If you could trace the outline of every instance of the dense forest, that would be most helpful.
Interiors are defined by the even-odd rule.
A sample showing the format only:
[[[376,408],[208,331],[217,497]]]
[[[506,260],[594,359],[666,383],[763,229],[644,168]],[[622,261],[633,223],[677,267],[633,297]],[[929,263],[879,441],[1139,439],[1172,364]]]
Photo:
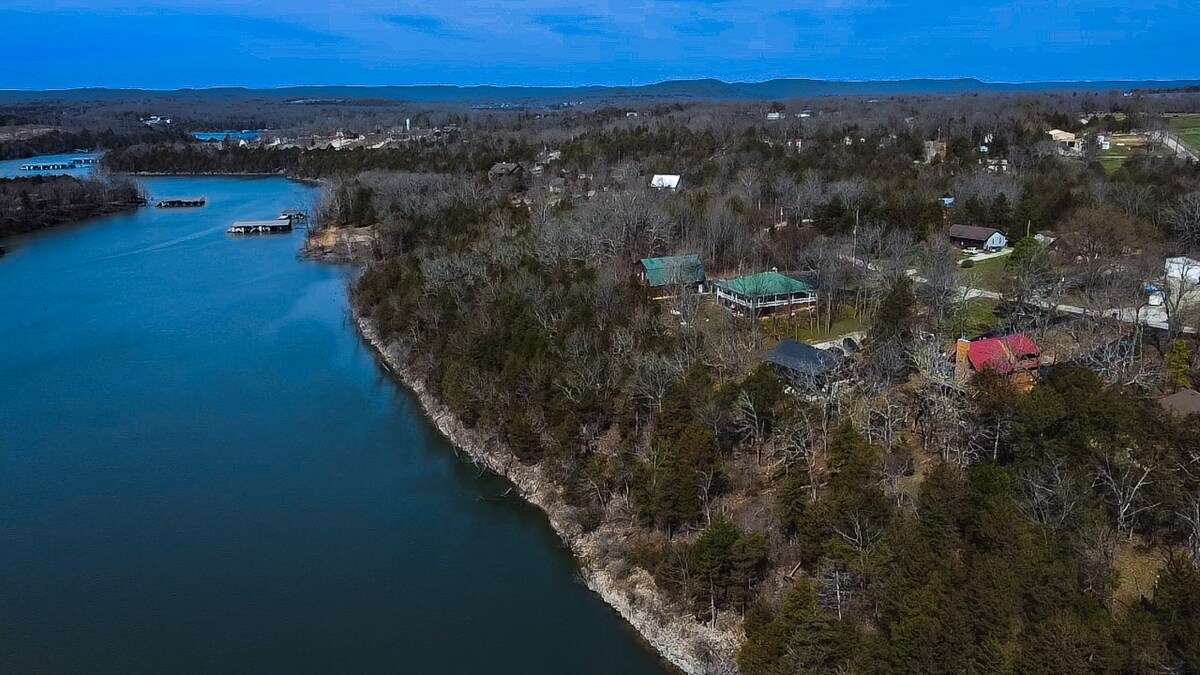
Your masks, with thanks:
[[[107,180],[95,179],[83,179],[67,176],[37,176],[28,178],[0,179],[0,238],[76,220],[137,207],[146,202],[139,187],[128,179],[119,178]]]
[[[1190,672],[1200,666],[1200,447],[1195,420],[1177,421],[1150,398],[1192,377],[1191,338],[1108,326],[1099,312],[1063,327],[1015,301],[1021,294],[1070,293],[1083,303],[1135,297],[1140,268],[1126,257],[1130,246],[1178,247],[1188,228],[1181,214],[1200,183],[1196,168],[1164,159],[1135,160],[1113,176],[1047,155],[1016,176],[950,175],[932,190],[968,194],[949,215],[1015,230],[1026,219],[1056,230],[1065,242],[1051,251],[1029,240],[1001,282],[1007,299],[992,309],[987,330],[1070,336],[1076,348],[1027,395],[985,371],[963,389],[946,374],[945,355],[972,304],[954,296],[972,270],[944,266],[938,239],[946,213],[910,203],[925,170],[906,160],[892,176],[847,185],[837,165],[804,167],[763,152],[749,158],[721,157],[727,169],[693,190],[663,195],[633,184],[576,203],[536,196],[517,204],[470,178],[370,172],[331,190],[323,215],[328,222],[381,227],[380,258],[356,287],[357,305],[405,353],[427,388],[466,424],[486,431],[555,480],[580,526],[610,532],[616,556],[647,571],[701,621],[716,623],[722,612],[744,617],[746,641],[736,660],[744,673],[843,672]],[[713,270],[774,267],[812,270],[824,294],[817,316],[857,315],[867,330],[862,354],[842,366],[836,382],[786,382],[756,360],[774,324],[734,317],[687,293],[656,303],[633,278],[634,259],[672,251],[700,251]],[[813,217],[807,228],[761,229],[776,202]],[[865,271],[835,254],[851,251],[856,213],[858,254],[879,264]],[[666,137],[626,145],[660,157],[676,142]],[[747,166],[763,172],[780,165],[775,175],[742,181]],[[916,286],[902,271],[911,265],[927,282]],[[1109,345],[1134,340],[1137,358]],[[619,135],[578,143],[624,143]]]

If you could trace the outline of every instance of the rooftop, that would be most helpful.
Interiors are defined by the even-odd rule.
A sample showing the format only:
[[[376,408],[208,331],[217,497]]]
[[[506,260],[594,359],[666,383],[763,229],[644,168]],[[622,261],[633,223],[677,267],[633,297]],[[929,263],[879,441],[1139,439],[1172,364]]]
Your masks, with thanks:
[[[778,346],[765,354],[762,360],[781,366],[798,373],[809,375],[819,375],[827,372],[837,364],[838,357],[831,353],[791,339],[785,339]]]
[[[662,257],[656,258],[645,258],[640,261],[646,272],[647,281],[651,287],[658,287],[682,283],[702,283],[705,279],[705,272],[703,264],[698,255],[689,254],[687,255]]]
[[[948,235],[952,238],[976,241],[985,241],[993,235],[1000,232],[996,228],[958,224],[953,224],[948,231]]]
[[[663,175],[655,174],[651,180],[650,186],[656,188],[677,189],[679,185],[681,177],[678,175]]]
[[[1016,334],[1007,336],[977,340],[970,343],[968,350],[968,359],[975,370],[979,371],[989,367],[1001,374],[1010,374],[1019,368],[1027,370],[1027,365],[1022,362],[1040,355],[1040,349],[1034,341],[1024,334]]]
[[[1158,399],[1158,402],[1169,411],[1180,416],[1186,416],[1191,414],[1200,413],[1200,393],[1193,389],[1184,389],[1172,394]]]
[[[795,293],[807,293],[813,290],[807,283],[773,271],[736,278],[722,283],[729,290],[744,296],[757,297],[776,295],[787,295]]]

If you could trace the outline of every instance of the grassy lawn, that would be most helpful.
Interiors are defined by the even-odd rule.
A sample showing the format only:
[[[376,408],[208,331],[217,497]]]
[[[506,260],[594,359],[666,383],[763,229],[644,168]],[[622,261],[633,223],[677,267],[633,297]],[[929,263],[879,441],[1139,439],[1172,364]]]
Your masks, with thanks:
[[[1130,148],[1114,146],[1110,150],[1104,151],[1098,156],[1098,160],[1104,168],[1105,172],[1110,175],[1116,172],[1132,154]]]
[[[1200,152],[1200,114],[1173,115],[1170,119],[1170,128],[1180,139],[1185,144],[1195,151]]]
[[[801,314],[790,317],[785,316],[765,318],[762,323],[764,332],[775,342],[788,338],[811,344],[822,342],[843,336],[864,329],[863,323],[855,317],[852,308],[845,308],[835,317],[832,325],[827,331],[822,316],[820,320]]]
[[[997,291],[1001,289],[1005,277],[1005,266],[1008,256],[1002,256],[974,263],[972,267],[962,268],[963,276],[970,275],[976,278],[978,287],[989,290]]]
[[[967,303],[962,333],[967,339],[975,339],[997,328],[998,320],[995,311],[1001,302],[990,298],[977,298]]]

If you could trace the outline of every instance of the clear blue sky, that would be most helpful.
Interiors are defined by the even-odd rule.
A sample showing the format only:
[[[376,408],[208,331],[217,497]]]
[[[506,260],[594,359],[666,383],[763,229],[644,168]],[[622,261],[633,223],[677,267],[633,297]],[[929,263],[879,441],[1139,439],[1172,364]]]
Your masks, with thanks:
[[[801,0],[794,2],[727,0],[417,0],[409,2],[374,0],[143,0],[4,0],[0,11],[0,88],[53,88],[95,86],[165,88],[224,85],[275,86],[298,84],[509,84],[554,85],[647,83],[666,79],[710,77],[746,81],[783,77],[870,79],[964,76],[996,81],[1200,78],[1200,3],[1196,0],[932,0]]]

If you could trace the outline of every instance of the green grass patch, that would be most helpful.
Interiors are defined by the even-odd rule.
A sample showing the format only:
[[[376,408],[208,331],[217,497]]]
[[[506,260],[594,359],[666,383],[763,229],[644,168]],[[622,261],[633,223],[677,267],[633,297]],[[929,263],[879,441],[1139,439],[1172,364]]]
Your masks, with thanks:
[[[970,275],[977,279],[976,285],[980,288],[995,291],[1000,291],[1007,276],[1004,265],[1010,256],[1002,256],[977,262],[973,266],[962,269],[964,277]]]
[[[988,298],[975,298],[962,305],[958,306],[943,322],[941,328],[944,333],[964,337],[968,339],[976,339],[996,329],[999,324],[997,309],[1001,304],[999,300]]]
[[[1097,158],[1107,174],[1111,175],[1117,171],[1131,155],[1132,153],[1128,148],[1118,147],[1114,147],[1107,151],[1103,151]]]
[[[1175,133],[1185,145],[1189,146],[1192,150],[1200,152],[1200,114],[1186,114],[1173,116],[1169,118],[1169,124],[1171,131]]]

